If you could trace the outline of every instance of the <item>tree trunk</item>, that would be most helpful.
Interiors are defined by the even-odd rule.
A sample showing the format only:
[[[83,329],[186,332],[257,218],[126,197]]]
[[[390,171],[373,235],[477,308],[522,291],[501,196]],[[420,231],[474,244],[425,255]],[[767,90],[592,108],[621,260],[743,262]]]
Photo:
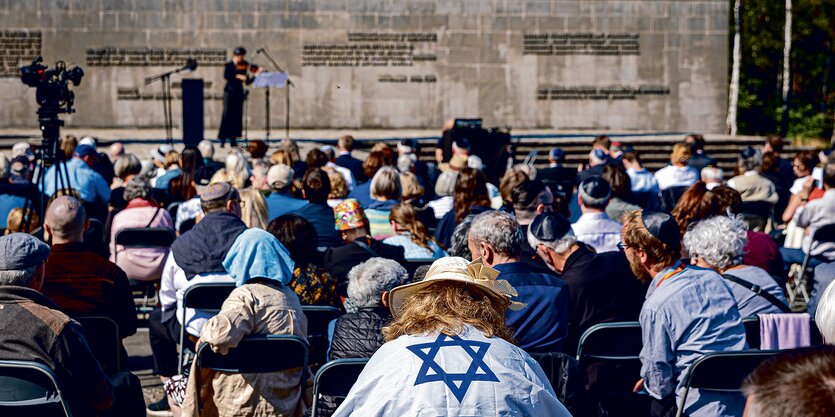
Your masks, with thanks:
[[[740,12],[741,0],[734,0],[734,30],[733,53],[733,58],[731,79],[729,89],[729,103],[727,119],[727,125],[728,133],[734,137],[737,133],[737,113],[739,90],[739,83],[741,59],[741,31]]]
[[[788,119],[790,84],[791,79],[790,64],[790,57],[792,42],[792,0],[785,0],[785,15],[784,38],[783,64],[782,85],[782,112],[781,135],[785,137],[788,129]]]

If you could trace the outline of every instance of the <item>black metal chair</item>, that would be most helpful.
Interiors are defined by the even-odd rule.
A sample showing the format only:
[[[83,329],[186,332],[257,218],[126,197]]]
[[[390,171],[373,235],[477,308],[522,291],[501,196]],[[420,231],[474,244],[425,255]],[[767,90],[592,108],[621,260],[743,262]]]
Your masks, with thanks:
[[[84,329],[86,339],[92,352],[102,367],[106,374],[110,375],[121,370],[122,345],[118,326],[116,322],[108,317],[100,316],[84,316],[73,318],[80,323]]]
[[[814,273],[814,268],[810,268],[809,265],[811,258],[810,250],[805,252],[805,256],[800,269],[800,276],[791,283],[787,283],[788,296],[790,305],[793,303],[799,292],[807,303],[810,299],[807,288],[808,284],[807,282],[808,276]],[[835,223],[831,223],[820,227],[813,232],[811,236],[811,248],[817,243],[835,243]]]
[[[736,352],[724,352],[710,353],[701,357],[691,364],[683,380],[684,391],[680,402],[678,406],[677,417],[682,417],[687,397],[690,389],[698,389],[721,392],[730,394],[739,393],[742,382],[758,365],[767,359],[772,357],[778,352],[770,351],[740,351]]]
[[[200,368],[214,370],[227,373],[268,373],[301,368],[299,387],[304,391],[307,374],[308,358],[308,346],[307,341],[300,337],[287,335],[257,335],[245,338],[234,348],[224,355],[213,352],[208,344],[204,343],[197,347],[195,379],[198,393],[196,404],[200,405],[199,391],[201,391]]]
[[[214,282],[210,283],[198,283],[191,286],[186,289],[183,294],[180,332],[179,343],[179,372],[183,373],[183,362],[185,350],[185,338],[187,323],[186,318],[188,309],[200,310],[205,312],[216,313],[220,311],[223,303],[229,295],[236,287],[234,283],[220,282]]]
[[[760,329],[760,320],[758,316],[749,316],[742,319],[746,334],[746,339],[749,349],[756,350],[760,349],[761,344]],[[811,346],[823,345],[823,338],[813,318],[810,321],[810,342]]]
[[[577,352],[577,359],[582,363],[591,361],[640,362],[639,356],[642,346],[641,328],[639,322],[612,322],[598,324],[591,327],[584,332],[579,341]]]
[[[319,369],[314,378],[313,401],[311,416],[318,417],[329,417],[330,413],[322,410],[321,396],[327,396],[334,406],[338,407],[347,395],[359,376],[368,361],[368,358],[353,358],[349,359],[341,359],[329,362],[325,364]]]
[[[120,251],[120,245],[123,249],[132,248],[163,247],[169,248],[176,238],[173,230],[166,228],[126,228],[119,231],[114,238],[115,249],[113,254],[114,262],[118,264],[118,258]],[[157,280],[143,281],[137,281],[131,280],[131,287],[140,315],[148,314],[151,310],[150,306],[155,305],[158,301],[156,295],[158,279]]]
[[[661,206],[663,210],[668,213],[671,212],[685,191],[691,187],[687,186],[672,186],[674,187],[669,187],[663,190],[659,193]]]
[[[46,366],[38,362],[5,360],[0,360],[0,403],[0,415],[21,415],[44,416],[64,415],[68,417],[72,415],[69,405],[61,390],[61,386],[54,372]]]
[[[303,305],[302,309],[307,319],[308,325],[307,337],[310,348],[310,362],[312,369],[320,366],[327,361],[327,352],[329,344],[328,335],[328,327],[331,321],[339,317],[342,313],[335,307],[327,306]]]

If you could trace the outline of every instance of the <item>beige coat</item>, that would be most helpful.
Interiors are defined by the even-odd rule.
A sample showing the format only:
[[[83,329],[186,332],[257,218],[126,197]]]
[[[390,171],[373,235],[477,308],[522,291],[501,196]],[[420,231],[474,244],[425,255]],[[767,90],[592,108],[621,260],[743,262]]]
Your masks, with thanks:
[[[262,374],[230,374],[201,369],[201,388],[202,416],[302,416],[311,403],[312,378],[308,369]],[[249,335],[268,334],[307,337],[307,322],[296,293],[286,287],[281,288],[257,283],[244,285],[234,290],[224,303],[219,314],[206,322],[201,333],[201,340],[209,344],[214,352],[224,354],[237,346],[241,339]],[[195,367],[193,363],[182,411],[184,416],[197,416],[195,380]],[[298,384],[301,372],[305,372],[307,381],[303,395]]]

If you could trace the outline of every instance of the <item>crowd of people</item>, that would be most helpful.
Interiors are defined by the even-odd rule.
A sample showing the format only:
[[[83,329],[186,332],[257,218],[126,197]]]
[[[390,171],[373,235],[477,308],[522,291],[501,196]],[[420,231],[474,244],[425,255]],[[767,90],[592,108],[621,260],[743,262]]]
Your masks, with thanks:
[[[249,335],[309,335],[303,305],[335,306],[342,314],[327,327],[327,359],[371,358],[347,398],[324,397],[323,415],[650,415],[673,416],[681,400],[687,368],[706,353],[748,350],[743,318],[809,311],[782,318],[792,330],[815,317],[826,341],[835,340],[835,245],[814,237],[817,230],[835,222],[835,154],[801,151],[790,160],[783,158],[784,141],[775,136],[740,150],[735,174],[727,179],[700,135],[689,135],[671,148],[669,165],[651,174],[643,165],[638,144],[626,145],[601,135],[593,140],[586,162],[570,167],[561,148],[550,149],[549,166],[511,165],[495,184],[489,181],[481,157],[471,153],[466,141],[455,140],[432,161],[421,161],[418,141],[404,139],[394,146],[379,142],[361,157],[350,135],[301,155],[298,143],[283,140],[272,153],[263,141],[252,141],[216,162],[214,145],[208,140],[179,150],[162,144],[147,155],[132,154],[119,142],[100,152],[93,137],[61,139],[62,173],[47,167],[39,188],[31,184],[39,174],[32,147],[22,142],[0,159],[0,219],[5,220],[6,236],[0,238],[0,315],[7,331],[0,332],[0,359],[38,360],[56,371],[76,412],[144,415],[137,377],[98,362],[86,339],[96,337],[72,319],[100,315],[115,321],[121,339],[137,333],[137,316],[132,291],[155,287],[159,302],[147,320],[154,372],[163,381],[166,396],[146,406],[152,415],[306,415],[311,407],[312,372],[307,368],[274,372],[260,377],[200,369],[193,359],[199,345],[225,355]],[[765,363],[745,381],[750,416],[771,416],[788,402],[796,409],[835,410],[835,352],[828,347],[792,350]],[[543,353],[563,353],[573,361],[584,333],[598,323],[638,321],[642,330],[641,371],[600,363],[581,363],[571,402],[565,396],[570,384],[555,381],[534,358]],[[731,393],[692,390],[683,409],[688,416],[742,416],[745,398]],[[236,286],[217,312],[183,308],[185,291],[200,283],[225,283]],[[140,245],[126,243],[122,232],[139,228],[170,233],[174,244]],[[808,391],[801,381],[827,398],[802,403],[785,390]],[[806,307],[795,302],[807,284],[811,293]],[[48,200],[45,212],[24,201]],[[801,270],[805,257],[815,273]]]

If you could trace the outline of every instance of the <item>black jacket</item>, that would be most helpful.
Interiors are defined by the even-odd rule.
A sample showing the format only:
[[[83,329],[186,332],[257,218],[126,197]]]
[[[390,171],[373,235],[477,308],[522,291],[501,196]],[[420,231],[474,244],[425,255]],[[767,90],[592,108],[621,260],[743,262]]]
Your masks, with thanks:
[[[380,257],[393,260],[405,266],[404,247],[389,245],[376,240],[372,239],[368,249],[364,248],[355,242],[338,247],[327,249],[324,256],[324,267],[337,279],[338,285],[338,291],[340,295],[347,296],[347,276],[349,271],[355,266],[373,257]]]
[[[335,160],[336,165],[343,167],[351,171],[352,174],[357,183],[364,182],[368,179],[364,176],[363,165],[361,160],[355,158],[349,154],[345,154],[338,156]]]
[[[352,358],[370,358],[385,341],[380,329],[390,322],[392,318],[388,309],[383,307],[374,307],[370,308],[360,308],[354,313],[348,313],[338,318],[335,325],[330,349],[329,360]]]
[[[113,403],[113,386],[104,373],[100,365],[91,352],[80,325],[61,312],[53,302],[37,291],[25,287],[2,285],[0,289],[0,359],[31,361],[39,362],[54,370],[75,415],[93,415],[95,410],[103,410],[111,407]]]
[[[177,264],[184,272],[188,280],[199,274],[214,273],[225,273],[222,262],[226,254],[236,239],[247,227],[239,217],[234,214],[225,212],[207,214],[202,220],[189,231],[181,236],[172,244],[171,249]]]

